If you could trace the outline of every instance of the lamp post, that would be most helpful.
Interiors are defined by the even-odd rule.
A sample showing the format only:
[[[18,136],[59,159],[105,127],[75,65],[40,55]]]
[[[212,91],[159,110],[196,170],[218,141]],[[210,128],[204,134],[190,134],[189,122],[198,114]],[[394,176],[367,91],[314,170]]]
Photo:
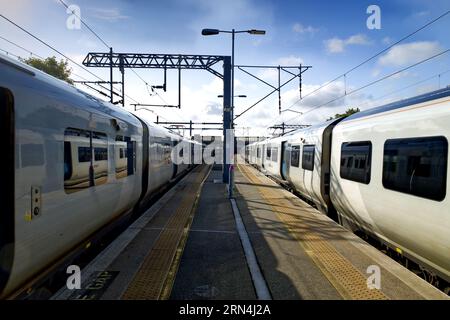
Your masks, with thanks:
[[[234,61],[234,51],[235,33],[247,33],[255,35],[264,35],[266,31],[262,30],[258,30],[254,29],[237,31],[234,28],[230,31],[226,30],[212,29],[202,29],[202,35],[207,36],[212,35],[216,35],[220,33],[232,33],[232,44],[231,67],[231,97],[224,97],[224,107],[226,106],[225,101],[226,99],[231,98],[230,108],[229,115],[225,116],[226,114],[224,109],[224,160],[227,160],[226,151],[226,140],[228,143],[230,150],[234,149],[234,82],[234,70],[235,66]],[[225,163],[228,161],[224,161],[224,170],[223,174],[224,178],[224,182],[229,183],[229,197],[232,198],[233,184],[233,172],[232,174],[233,166],[229,163]],[[228,132],[225,128],[229,128],[232,129]],[[225,76],[224,79],[224,87],[229,84],[225,84]],[[227,134],[232,135],[227,139]],[[233,159],[230,155],[230,161]],[[230,117],[231,115],[231,119],[227,119]]]
[[[233,121],[232,128],[234,128],[234,72],[235,66],[234,62],[235,34],[238,33],[248,33],[254,35],[265,35],[266,31],[264,30],[251,29],[249,30],[241,30],[237,31],[234,29],[230,30],[208,29],[203,29],[202,31],[202,35],[207,36],[212,35],[216,35],[220,33],[231,33],[232,35],[232,51],[231,60],[232,58],[231,65],[231,108],[231,113]]]

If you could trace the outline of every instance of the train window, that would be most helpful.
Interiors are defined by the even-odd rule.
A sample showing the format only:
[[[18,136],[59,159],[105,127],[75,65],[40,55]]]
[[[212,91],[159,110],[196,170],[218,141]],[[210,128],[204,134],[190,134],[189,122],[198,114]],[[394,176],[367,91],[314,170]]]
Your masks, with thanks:
[[[277,162],[278,162],[278,148],[276,147],[275,146],[272,150],[271,159],[272,161]]]
[[[69,180],[72,174],[72,170],[71,151],[71,143],[67,141],[65,141],[64,144],[64,181]]]
[[[116,178],[120,179],[134,174],[136,165],[135,164],[135,155],[136,145],[135,141],[131,141],[131,138],[129,137],[118,135],[115,141],[115,147],[116,153],[115,151]]]
[[[95,185],[99,185],[103,184],[107,182],[108,170],[108,147],[107,138],[106,134],[98,132],[92,132],[92,144],[94,156],[93,163],[93,167],[94,181]]]
[[[300,146],[298,145],[293,145],[291,149],[291,166],[299,168],[300,152]]]
[[[90,146],[88,147],[78,147],[78,160],[80,163],[85,162],[91,162],[92,151]]]
[[[368,184],[370,183],[371,173],[371,153],[372,145],[370,141],[361,141],[359,142],[346,142],[341,145],[341,157],[340,176],[341,178],[361,183]]]
[[[64,139],[64,186],[66,193],[71,193],[79,191],[94,185],[92,162],[91,134],[90,131],[70,128],[65,130]]]
[[[315,145],[304,145],[303,149],[302,160],[302,168],[306,170],[313,171],[314,167],[314,159],[315,149]]]
[[[384,147],[383,174],[383,186],[387,189],[393,190],[437,201],[442,201],[446,195],[447,165],[448,143],[445,137],[440,136],[436,137],[410,138],[386,140]]]
[[[167,142],[162,144],[164,153],[163,158],[164,162],[168,164],[172,163],[171,162],[172,147],[170,142]],[[195,151],[193,146],[192,145],[191,155],[191,159],[194,159],[194,153]]]
[[[266,150],[266,159],[269,160],[271,159],[271,147],[268,147],[267,145]]]
[[[261,153],[260,155],[261,152],[260,147],[257,147],[257,158],[261,158]]]

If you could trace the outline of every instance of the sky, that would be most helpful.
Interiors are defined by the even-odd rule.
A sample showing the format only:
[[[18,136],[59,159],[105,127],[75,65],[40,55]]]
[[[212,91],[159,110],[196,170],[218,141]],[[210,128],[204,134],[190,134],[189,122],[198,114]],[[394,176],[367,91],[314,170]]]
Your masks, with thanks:
[[[272,132],[268,127],[284,122],[288,124],[316,124],[351,107],[365,109],[447,86],[450,82],[450,51],[444,54],[360,90],[366,85],[450,48],[450,14],[390,48],[396,42],[449,10],[450,1],[436,0],[344,1],[206,0],[168,0],[164,1],[120,0],[63,0],[69,5],[77,5],[82,19],[116,52],[231,55],[231,36],[225,33],[213,36],[201,36],[201,29],[206,28],[232,30],[264,29],[266,35],[237,34],[235,44],[235,65],[308,65],[313,67],[302,75],[302,99],[300,99],[298,79],[281,88],[282,109],[297,110],[278,113],[278,95],[274,94],[236,119],[236,134],[266,135]],[[106,46],[83,25],[78,29],[69,29],[66,24],[71,15],[59,0],[0,0],[0,13],[31,32],[80,64],[88,52],[107,52]],[[137,111],[138,115],[149,120],[176,121],[220,122],[222,118],[222,100],[216,96],[223,93],[223,81],[208,72],[201,70],[187,70],[182,72],[181,109],[161,108]],[[168,71],[167,92],[158,89],[156,94],[152,93],[141,79],[129,70],[125,70],[125,93],[140,103],[177,105],[178,101],[178,76],[176,71]],[[5,41],[9,40],[40,56],[60,56],[0,17],[0,52],[28,58],[29,53]],[[235,98],[235,116],[272,91],[270,87],[235,69],[235,94],[248,96],[244,98]],[[163,70],[136,69],[137,74],[150,85],[161,85],[163,81]],[[366,12],[370,4],[380,7],[380,29],[369,29],[366,22],[373,12]],[[272,69],[250,69],[252,73],[273,85],[277,85],[277,71]],[[74,80],[82,80],[77,76],[96,80],[88,73],[70,62]],[[109,80],[109,70],[100,68],[88,68],[105,80]],[[377,57],[348,73],[354,67],[384,49],[388,49]],[[126,99],[126,108],[131,111],[133,101]],[[281,73],[282,82],[289,79],[289,74]],[[120,74],[116,69],[113,80],[119,80]],[[79,88],[95,94],[83,85],[77,84]],[[218,134],[213,131],[204,131],[200,134]],[[329,82],[342,74],[336,81]]]

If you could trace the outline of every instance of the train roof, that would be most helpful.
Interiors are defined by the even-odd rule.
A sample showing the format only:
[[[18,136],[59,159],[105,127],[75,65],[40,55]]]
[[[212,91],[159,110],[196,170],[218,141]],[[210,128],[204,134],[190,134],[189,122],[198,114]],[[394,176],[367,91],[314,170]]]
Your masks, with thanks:
[[[367,117],[368,116],[385,112],[425,102],[450,96],[450,87],[448,87],[416,96],[409,98],[401,100],[377,107],[372,108],[367,110],[356,113],[350,116],[345,118],[342,122],[359,118]]]
[[[15,69],[18,74],[27,75],[36,80],[41,82],[40,86],[41,90],[51,90],[53,95],[57,96],[63,100],[71,100],[74,107],[77,108],[91,109],[93,111],[109,114],[121,120],[136,124],[139,123],[135,116],[125,109],[95,97],[87,92],[83,91],[68,83],[20,61],[11,58],[3,54],[0,54],[0,65],[2,64]]]

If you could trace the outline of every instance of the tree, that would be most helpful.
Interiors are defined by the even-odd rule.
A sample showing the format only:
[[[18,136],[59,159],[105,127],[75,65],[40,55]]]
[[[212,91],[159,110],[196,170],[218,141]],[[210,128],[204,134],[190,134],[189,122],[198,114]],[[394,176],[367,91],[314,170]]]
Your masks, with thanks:
[[[335,114],[335,116],[333,117],[328,118],[327,121],[334,119],[337,119],[342,117],[346,117],[351,115],[360,111],[360,109],[358,108],[348,108],[345,113],[341,114]]]
[[[53,57],[49,57],[44,60],[38,58],[32,57],[21,60],[25,63],[46,73],[67,82],[72,85],[74,80],[70,79],[71,72],[71,68],[68,67],[68,62],[60,59],[59,63],[54,55]]]

